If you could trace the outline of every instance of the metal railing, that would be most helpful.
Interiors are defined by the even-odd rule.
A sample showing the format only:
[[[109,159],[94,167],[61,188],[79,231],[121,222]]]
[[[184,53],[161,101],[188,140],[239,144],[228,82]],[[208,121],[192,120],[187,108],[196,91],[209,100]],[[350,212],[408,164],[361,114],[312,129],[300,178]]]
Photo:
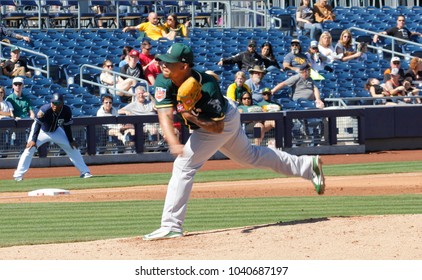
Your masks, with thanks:
[[[80,68],[80,86],[83,86],[84,83],[87,84],[94,86],[98,86],[100,88],[100,92],[101,94],[105,94],[107,92],[102,91],[102,89],[108,89],[113,91],[114,92],[118,91],[121,92],[134,96],[134,92],[125,90],[119,89],[116,88],[117,81],[119,76],[136,80],[138,83],[145,84],[145,88],[148,93],[149,91],[149,87],[148,82],[147,80],[138,78],[118,72],[112,70],[104,69],[104,68],[88,64],[83,64]],[[112,86],[108,86],[98,82],[83,78],[83,74],[86,74],[85,69],[87,69],[88,68],[95,69],[100,71],[107,72],[111,73],[113,76],[114,85]]]
[[[407,59],[412,58],[414,57],[406,53],[404,54],[400,52],[395,51],[396,42],[400,42],[408,44],[417,46],[422,49],[422,44],[407,40],[402,39],[387,35],[381,34],[378,32],[376,32],[356,27],[351,27],[348,29],[352,31],[355,30],[361,32],[362,32],[373,35],[377,35],[380,37],[391,39],[391,44],[392,49],[391,50],[383,48],[376,46],[368,45],[368,48],[392,54],[392,56],[401,56]]]

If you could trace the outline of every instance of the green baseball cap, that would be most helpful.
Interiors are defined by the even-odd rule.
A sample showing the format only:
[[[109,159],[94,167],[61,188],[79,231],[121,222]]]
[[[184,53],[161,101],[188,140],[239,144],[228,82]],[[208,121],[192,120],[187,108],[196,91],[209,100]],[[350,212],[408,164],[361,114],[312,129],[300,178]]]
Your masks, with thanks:
[[[181,43],[174,43],[168,50],[166,54],[163,54],[157,55],[156,59],[164,62],[171,63],[181,62],[190,64],[192,67],[194,58],[193,53],[190,47]]]

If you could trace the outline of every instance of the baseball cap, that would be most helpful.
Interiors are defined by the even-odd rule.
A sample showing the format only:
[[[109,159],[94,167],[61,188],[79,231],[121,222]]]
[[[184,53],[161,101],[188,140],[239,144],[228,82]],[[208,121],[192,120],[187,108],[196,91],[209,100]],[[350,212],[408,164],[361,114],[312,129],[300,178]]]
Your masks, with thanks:
[[[24,79],[21,77],[15,77],[12,82],[13,83],[20,83],[24,84]]]
[[[296,43],[301,44],[300,40],[296,39],[293,39],[291,42],[291,44]]]
[[[261,73],[266,73],[266,70],[262,67],[259,65],[255,65],[247,71],[250,73],[256,72]]]
[[[311,41],[310,45],[311,49],[313,47],[318,47],[318,42],[316,41]]]
[[[391,59],[391,63],[396,62],[396,61],[400,62],[400,58],[398,57],[392,57]]]
[[[13,46],[15,47],[12,47],[11,51],[13,52],[18,50],[18,51],[22,50],[17,46]]]
[[[399,73],[399,69],[398,68],[394,68],[392,69],[391,70],[391,75],[398,75]]]
[[[248,45],[249,46],[254,45],[252,46],[256,46],[256,41],[254,40],[249,40]]]
[[[134,56],[139,57],[139,52],[137,50],[133,49],[129,52],[129,56]]]
[[[51,102],[64,102],[64,98],[62,94],[58,93],[54,93],[50,101]]]
[[[271,93],[271,89],[267,87],[263,89],[261,93],[264,94],[262,93],[267,93],[267,92]]]
[[[194,58],[193,53],[190,47],[181,43],[174,43],[168,50],[166,54],[161,54],[156,56],[156,59],[164,62],[171,63],[181,62],[190,64],[192,67],[193,65]]]

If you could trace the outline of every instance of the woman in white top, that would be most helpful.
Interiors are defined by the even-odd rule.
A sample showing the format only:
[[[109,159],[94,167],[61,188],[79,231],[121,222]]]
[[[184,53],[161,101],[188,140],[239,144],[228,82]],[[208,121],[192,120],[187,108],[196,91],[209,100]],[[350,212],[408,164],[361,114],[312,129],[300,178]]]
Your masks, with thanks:
[[[5,94],[5,88],[2,86],[0,86],[0,119],[8,117],[13,118],[14,118],[13,111],[14,110],[13,105],[9,102],[4,100]]]
[[[133,94],[127,93],[118,90],[130,91],[128,90],[132,88],[132,87],[136,85],[136,80],[129,78],[124,80],[119,76],[115,76],[114,77],[112,73],[106,71],[102,71],[100,75],[100,80],[102,84],[109,86],[114,86],[114,84],[117,91],[110,89],[109,88],[109,92],[114,95],[123,96],[132,96],[133,98]],[[103,69],[112,70],[113,70],[113,63],[109,60],[105,60],[103,63]]]
[[[332,64],[334,60],[335,60],[339,59],[332,45],[332,38],[331,34],[327,31],[325,31],[321,34],[318,45],[318,49],[321,55],[327,58],[326,63],[328,64]]]

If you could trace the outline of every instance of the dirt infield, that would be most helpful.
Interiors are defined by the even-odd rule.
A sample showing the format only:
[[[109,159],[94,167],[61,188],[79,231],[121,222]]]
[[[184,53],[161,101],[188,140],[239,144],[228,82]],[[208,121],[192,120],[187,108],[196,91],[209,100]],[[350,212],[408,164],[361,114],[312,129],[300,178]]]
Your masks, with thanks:
[[[154,242],[145,242],[138,237],[90,242],[0,248],[0,259],[85,259],[113,259],[277,259],[422,259],[422,215],[397,216],[387,216],[319,219],[277,224],[272,224],[207,232],[189,232],[184,238]],[[192,194],[193,198],[295,196],[315,195],[310,183],[298,178],[283,178],[268,180],[195,184]],[[385,195],[409,193],[422,194],[422,173],[402,174],[373,175],[354,177],[343,176],[327,178],[326,195]],[[166,186],[152,187],[139,187],[72,191],[70,196],[28,198],[25,193],[0,193],[0,203],[23,202],[68,201],[97,201],[145,199],[164,199]],[[324,164],[380,162],[393,161],[416,161],[422,159],[422,151],[393,151],[388,152],[359,155],[323,156]],[[107,174],[165,172],[170,172],[172,163],[149,163],[106,166],[91,166],[92,174]],[[73,167],[59,168],[31,169],[24,179],[47,177],[75,176],[77,172]],[[239,169],[243,167],[229,160],[208,162],[202,170],[225,169]],[[0,172],[1,178],[11,178],[13,170],[2,170]]]

